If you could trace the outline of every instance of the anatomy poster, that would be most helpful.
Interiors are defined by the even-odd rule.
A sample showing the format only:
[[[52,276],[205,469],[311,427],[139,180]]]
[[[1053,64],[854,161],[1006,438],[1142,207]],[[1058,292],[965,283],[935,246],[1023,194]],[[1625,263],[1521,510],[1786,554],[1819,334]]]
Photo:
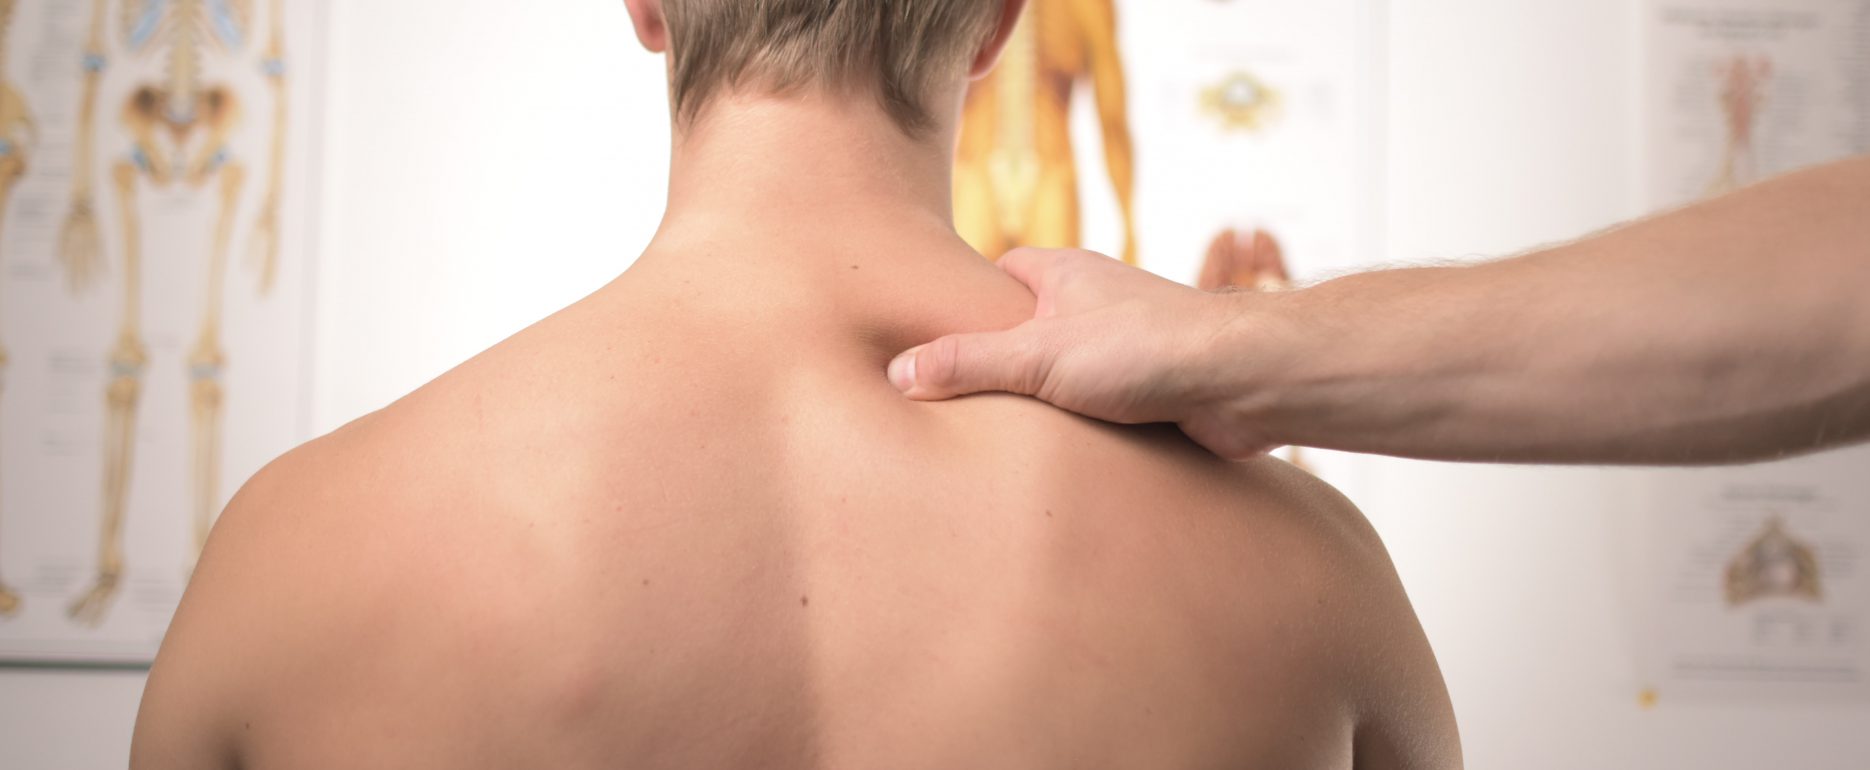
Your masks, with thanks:
[[[996,70],[973,86],[965,104],[956,174],[956,223],[968,241],[992,259],[1018,246],[1082,246],[1125,258],[1169,278],[1197,284],[1227,232],[1263,260],[1276,248],[1289,278],[1305,281],[1368,266],[1375,249],[1379,126],[1382,3],[1378,0],[1292,0],[1248,2],[1143,2],[1139,0],[1032,0]]]
[[[1149,55],[1131,57],[1128,70],[1135,85],[1132,124],[1137,137],[1137,222],[1142,266],[1161,275],[1206,289],[1279,290],[1374,266],[1381,258],[1379,223],[1381,117],[1384,3],[1379,0],[1269,0],[1126,3],[1124,44]],[[1361,466],[1355,457],[1308,450],[1289,458],[1356,496]],[[1098,229],[1121,220],[1103,214],[1087,219],[1087,240],[1099,247],[1113,242],[1117,233]]]
[[[135,664],[151,660],[211,524],[237,487],[264,463],[303,439],[307,396],[307,319],[315,177],[315,110],[322,4],[306,0],[1,0],[0,78],[5,84],[0,112],[0,344],[5,353],[0,409],[0,661]]]
[[[1372,0],[1299,0],[1124,4],[1124,45],[1149,55],[1130,57],[1128,71],[1135,85],[1132,123],[1138,139],[1138,222],[1143,266],[1166,277],[1192,284],[1218,281],[1247,288],[1289,280],[1306,283],[1369,266],[1376,260],[1379,159],[1383,3]],[[1252,255],[1232,272],[1212,258],[1228,250]],[[1091,227],[1087,239],[1103,246],[1115,235]],[[1094,226],[1120,220],[1099,215],[1086,221]]]
[[[1646,173],[1649,204],[1670,207],[1731,191],[1768,177],[1870,150],[1870,4],[1868,0],[1652,0],[1646,10]]]
[[[1372,266],[1378,249],[1380,115],[1383,0],[1033,0],[995,70],[972,87],[965,101],[955,176],[956,227],[971,245],[993,259],[1018,246],[1088,248],[1118,257],[1169,278],[1208,289],[1277,290]],[[1341,486],[1356,485],[1343,471],[1350,458],[1319,452],[1297,459]]]
[[[1637,620],[1645,697],[1661,699],[1870,699],[1870,479],[1863,472],[1870,464],[1870,451],[1858,449],[1759,466],[1655,473],[1646,480],[1646,531],[1643,538]]]

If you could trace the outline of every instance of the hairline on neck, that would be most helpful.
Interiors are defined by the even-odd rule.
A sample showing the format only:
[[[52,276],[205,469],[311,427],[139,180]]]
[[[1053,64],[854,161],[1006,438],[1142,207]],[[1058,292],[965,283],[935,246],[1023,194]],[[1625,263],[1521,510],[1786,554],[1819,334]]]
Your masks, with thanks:
[[[751,205],[797,207],[802,215],[816,216],[813,203],[854,214],[919,209],[952,226],[952,170],[960,119],[961,84],[931,101],[936,119],[927,132],[906,132],[883,107],[867,95],[808,87],[787,93],[742,90],[717,94],[700,114],[689,120],[675,119],[672,142],[668,220],[718,209],[732,210]]]
[[[704,97],[679,106],[671,102],[672,129],[678,137],[693,131],[725,105],[731,111],[734,106],[773,100],[823,100],[830,105],[870,105],[890,119],[903,135],[913,140],[929,139],[941,133],[950,120],[944,120],[942,92],[949,89],[937,87],[934,94],[923,94],[913,108],[913,119],[892,106],[884,96],[880,83],[874,78],[852,76],[838,79],[787,84],[754,78],[733,82],[710,92]]]

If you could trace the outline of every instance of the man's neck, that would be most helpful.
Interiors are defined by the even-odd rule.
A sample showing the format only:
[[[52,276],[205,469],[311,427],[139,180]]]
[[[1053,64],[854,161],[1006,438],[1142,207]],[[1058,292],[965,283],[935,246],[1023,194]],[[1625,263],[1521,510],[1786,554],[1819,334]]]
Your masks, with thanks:
[[[868,100],[796,95],[783,98],[717,101],[697,123],[678,134],[673,154],[669,208],[655,239],[630,269],[635,289],[661,282],[698,301],[716,302],[741,314],[774,313],[792,334],[809,327],[828,340],[854,342],[877,372],[901,349],[949,333],[1009,327],[1032,317],[1032,294],[968,246],[953,228],[951,190],[953,126],[911,137]],[[959,113],[959,94],[951,106]]]
[[[778,97],[721,96],[699,119],[678,130],[673,151],[669,203],[658,239],[718,233],[724,227],[744,232],[779,233],[834,224],[840,229],[877,227],[929,232],[952,231],[951,169],[954,126],[946,124],[931,132],[910,136],[871,100],[846,95],[801,93]]]

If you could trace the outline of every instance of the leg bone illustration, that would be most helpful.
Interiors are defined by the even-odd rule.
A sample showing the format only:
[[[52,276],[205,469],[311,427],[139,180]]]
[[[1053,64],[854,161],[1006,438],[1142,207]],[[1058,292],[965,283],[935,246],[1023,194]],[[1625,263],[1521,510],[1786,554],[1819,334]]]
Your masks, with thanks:
[[[8,41],[17,0],[0,0],[0,236],[3,236],[13,191],[26,172],[29,147],[36,142],[36,130],[24,98],[8,77],[5,66],[8,59]],[[0,580],[0,618],[11,617],[19,611],[22,603],[20,596]],[[0,375],[4,374],[8,360],[6,348],[0,344]]]
[[[70,618],[93,627],[101,622],[119,587],[124,567],[123,534],[134,448],[136,416],[142,389],[142,378],[148,362],[148,352],[139,329],[141,264],[135,201],[137,167],[127,161],[115,167],[114,180],[124,220],[124,265],[123,324],[109,358],[111,376],[106,389],[105,460],[103,491],[103,513],[95,582],[68,607]]]
[[[248,171],[232,144],[243,119],[243,102],[234,87],[206,79],[208,58],[244,51],[253,17],[251,0],[115,0],[121,12],[121,38],[127,55],[160,53],[165,63],[163,79],[134,86],[123,103],[121,121],[131,140],[128,156],[114,164],[111,174],[122,221],[122,326],[110,355],[99,554],[96,582],[68,608],[72,619],[91,626],[101,623],[121,582],[125,566],[124,529],[131,507],[130,494],[143,375],[150,359],[142,325],[143,221],[137,198],[143,186],[215,193],[211,199],[216,205],[211,248],[205,256],[205,290],[197,335],[188,353],[190,516],[194,531],[192,555],[199,554],[219,503],[222,427],[228,354],[223,344],[224,281]],[[111,0],[92,0],[91,32],[84,61],[85,85],[80,109],[77,172],[71,207],[60,241],[60,257],[73,290],[86,288],[101,277],[104,253],[93,193],[97,104],[108,63],[104,30]],[[285,162],[286,97],[283,0],[270,0],[271,37],[260,66],[275,102],[269,173],[250,247],[264,291],[275,281],[279,251],[279,205]],[[173,272],[172,255],[157,253],[153,269]]]
[[[274,115],[266,191],[252,236],[249,254],[260,275],[260,289],[262,293],[270,292],[276,281],[280,257],[280,233],[279,212],[283,181],[286,173],[286,144],[289,109],[284,27],[283,0],[271,0],[270,38],[261,66],[270,84],[274,106]]]

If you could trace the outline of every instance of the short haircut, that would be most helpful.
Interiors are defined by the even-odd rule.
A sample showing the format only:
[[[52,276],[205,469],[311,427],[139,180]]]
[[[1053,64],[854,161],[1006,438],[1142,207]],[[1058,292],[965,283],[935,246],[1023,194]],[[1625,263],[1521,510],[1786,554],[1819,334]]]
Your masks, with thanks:
[[[1003,0],[662,0],[672,59],[672,98],[678,120],[692,120],[720,90],[745,86],[783,93],[804,87],[861,88],[878,87],[882,106],[907,133],[916,134],[933,124],[926,103],[940,73],[951,68],[962,67],[995,30]]]

